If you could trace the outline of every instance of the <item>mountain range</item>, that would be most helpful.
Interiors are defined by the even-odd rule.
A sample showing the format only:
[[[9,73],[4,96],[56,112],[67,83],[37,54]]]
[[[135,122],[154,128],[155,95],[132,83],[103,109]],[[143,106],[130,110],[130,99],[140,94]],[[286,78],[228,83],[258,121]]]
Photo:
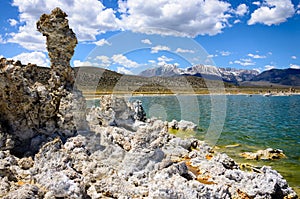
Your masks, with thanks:
[[[260,73],[253,70],[243,70],[228,68],[218,68],[210,66],[198,65],[185,69],[181,69],[174,66],[160,67],[144,71],[139,75],[125,75],[105,69],[96,67],[75,67],[76,83],[83,91],[91,91],[96,90],[103,93],[118,92],[132,92],[134,91],[142,93],[171,93],[174,91],[181,93],[185,93],[187,89],[186,85],[191,86],[196,93],[204,93],[208,83],[209,84],[219,85],[216,80],[224,80],[224,85],[226,89],[236,89],[249,88],[270,89],[270,87],[277,88],[286,87],[284,88],[296,87],[300,88],[300,69],[274,69]],[[50,68],[38,67],[37,69],[39,81],[46,82],[50,79]]]
[[[213,66],[207,65],[203,65],[201,64],[186,68],[187,69],[178,68],[177,66],[168,64],[163,66],[153,68],[143,71],[139,74],[140,76],[149,77],[160,76],[160,77],[185,76],[192,76],[201,77],[214,80],[222,80],[229,83],[233,83],[237,85],[240,83],[238,82],[248,81],[252,80],[255,76],[259,75],[259,72],[255,70],[249,70],[229,68],[220,68]]]
[[[300,86],[300,69],[294,69],[290,68],[286,69],[273,69],[260,73],[256,70],[239,69],[231,68],[219,68],[214,66],[206,65],[201,64],[189,67],[185,69],[179,68],[174,65],[167,64],[167,65],[157,67],[149,69],[143,71],[138,75],[146,77],[152,77],[156,76],[163,77],[188,76],[192,76],[201,77],[208,79],[215,80],[222,80],[225,82],[232,83],[236,85],[245,86],[272,86],[270,85],[279,86]]]

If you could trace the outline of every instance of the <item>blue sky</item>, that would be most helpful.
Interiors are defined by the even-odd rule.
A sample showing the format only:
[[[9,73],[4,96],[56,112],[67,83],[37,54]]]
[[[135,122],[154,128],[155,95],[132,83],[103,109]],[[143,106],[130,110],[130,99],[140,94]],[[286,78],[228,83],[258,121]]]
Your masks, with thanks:
[[[70,61],[72,66],[91,65],[108,68],[122,73],[135,74],[148,68],[168,64],[174,64],[181,68],[199,64],[215,65],[219,67],[229,67],[243,69],[256,69],[262,71],[274,68],[300,68],[300,0],[250,0],[238,1],[229,0],[225,1],[217,0],[153,0],[149,1],[137,0],[50,0],[1,0],[0,5],[0,57],[19,59],[25,64],[29,62],[44,66],[50,65],[45,46],[45,38],[36,29],[35,24],[41,14],[50,13],[53,8],[60,7],[68,14],[70,26],[77,35],[79,42],[75,50],[74,58]]]

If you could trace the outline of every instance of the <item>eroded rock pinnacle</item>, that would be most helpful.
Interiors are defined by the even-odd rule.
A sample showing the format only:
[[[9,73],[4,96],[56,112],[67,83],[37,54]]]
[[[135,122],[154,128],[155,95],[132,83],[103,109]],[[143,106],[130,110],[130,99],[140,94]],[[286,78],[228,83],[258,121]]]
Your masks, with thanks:
[[[47,43],[46,41],[48,53],[51,61],[52,76],[51,79],[55,84],[59,84],[63,83],[68,90],[73,85],[74,79],[74,75],[72,69],[70,65],[70,61],[74,53],[74,50],[78,42],[75,33],[69,28],[68,21],[66,18],[68,15],[59,8],[55,8],[50,14],[43,14],[37,23],[37,27],[38,31],[42,33],[47,39]]]
[[[78,128],[77,121],[85,121],[85,113],[80,111],[85,109],[85,103],[81,92],[73,88],[74,76],[74,72],[70,65],[70,60],[74,53],[74,49],[77,43],[77,39],[74,33],[69,27],[66,15],[61,9],[55,8],[50,15],[43,14],[37,23],[37,27],[40,32],[47,37],[47,48],[51,62],[51,70],[39,67],[33,64],[23,65],[18,61],[8,60],[1,57],[0,64],[0,146],[0,150],[11,150],[12,153],[19,156],[26,154],[33,154],[37,152],[42,144],[58,136],[64,139],[75,135]]]

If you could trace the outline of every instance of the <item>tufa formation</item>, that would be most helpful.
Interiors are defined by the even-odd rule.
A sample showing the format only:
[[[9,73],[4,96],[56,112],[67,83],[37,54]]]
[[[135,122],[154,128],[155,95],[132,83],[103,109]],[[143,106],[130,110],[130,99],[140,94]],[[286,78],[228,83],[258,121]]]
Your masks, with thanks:
[[[0,62],[0,94],[1,98],[0,103],[0,149],[11,150],[13,154],[20,156],[36,153],[42,143],[43,143],[49,138],[53,138],[59,136],[63,139],[75,135],[79,127],[77,124],[85,121],[85,102],[80,91],[73,89],[74,74],[69,62],[74,52],[77,40],[75,35],[68,25],[67,15],[61,9],[55,8],[50,15],[42,15],[40,19],[37,23],[38,30],[44,34],[47,38],[47,47],[51,61],[51,75],[45,78],[40,78],[40,68],[33,64],[23,65],[18,61],[9,60],[2,58]]]
[[[47,39],[47,46],[48,54],[50,58],[51,62],[51,80],[58,83],[54,86],[64,86],[68,89],[72,88],[74,81],[74,73],[70,65],[70,61],[74,53],[74,50],[78,42],[75,33],[69,27],[66,13],[59,8],[55,8],[50,15],[44,14],[40,17],[40,19],[37,23],[37,27],[38,31],[42,33]]]

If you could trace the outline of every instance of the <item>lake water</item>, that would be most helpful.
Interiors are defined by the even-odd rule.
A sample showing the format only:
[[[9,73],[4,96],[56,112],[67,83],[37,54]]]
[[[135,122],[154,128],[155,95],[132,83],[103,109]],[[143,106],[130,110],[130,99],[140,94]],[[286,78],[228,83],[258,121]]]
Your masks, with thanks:
[[[223,151],[240,163],[248,163],[259,166],[266,165],[270,166],[280,172],[286,178],[288,182],[299,194],[300,186],[300,95],[290,96],[278,96],[266,97],[259,95],[248,96],[244,95],[212,96],[206,95],[200,96],[160,96],[134,97],[129,100],[140,99],[148,116],[153,116],[170,121],[174,119],[178,120],[185,119],[189,119],[197,123],[199,127],[197,134],[192,135],[202,140],[207,138],[207,131],[221,131],[214,136],[217,138],[216,146],[220,147],[219,151]],[[258,161],[246,160],[240,157],[239,153],[247,151],[255,152],[256,150],[269,148],[269,147],[283,150],[288,158],[270,161]],[[240,144],[240,146],[232,148],[226,148],[225,145]],[[220,132],[220,137],[217,136]]]

